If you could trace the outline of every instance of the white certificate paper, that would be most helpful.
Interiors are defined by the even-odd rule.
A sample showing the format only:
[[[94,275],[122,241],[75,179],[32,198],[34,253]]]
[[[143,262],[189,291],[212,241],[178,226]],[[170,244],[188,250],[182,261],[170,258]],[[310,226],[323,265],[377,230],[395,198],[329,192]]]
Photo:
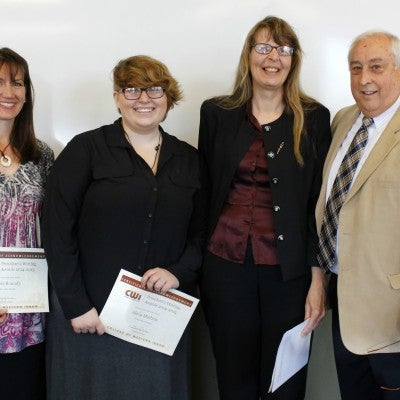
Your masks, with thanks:
[[[99,317],[104,325],[107,333],[129,342],[161,352],[171,356],[174,352],[185,329],[199,301],[195,298],[177,290],[171,290],[164,295],[159,294],[140,287],[141,277],[122,269],[121,270],[104,307]]]
[[[0,308],[5,308],[10,313],[26,313],[49,312],[48,293],[48,269],[43,249],[31,248],[18,248],[0,247]]]
[[[269,393],[276,390],[302,368],[307,364],[309,357],[311,333],[305,336],[301,336],[301,332],[308,322],[308,320],[306,320],[293,328],[287,331],[283,336],[278,350],[272,377]]]

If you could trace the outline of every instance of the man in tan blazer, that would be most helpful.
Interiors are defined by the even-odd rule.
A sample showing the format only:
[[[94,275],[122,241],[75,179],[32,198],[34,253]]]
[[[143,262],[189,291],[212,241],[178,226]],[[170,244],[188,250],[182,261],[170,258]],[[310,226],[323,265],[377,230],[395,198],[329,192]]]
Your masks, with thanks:
[[[331,270],[330,295],[332,306],[332,329],[336,363],[342,400],[400,399],[400,80],[400,39],[385,32],[371,31],[358,36],[351,46],[348,56],[352,94],[357,104],[338,111],[332,123],[333,140],[325,162],[323,183],[316,213],[321,248],[329,218],[329,198],[337,182],[342,166],[364,117],[372,118],[371,124],[367,129],[367,140],[348,186],[342,204],[338,206],[338,217],[336,226],[333,230],[333,264],[328,266],[320,257],[322,267]]]

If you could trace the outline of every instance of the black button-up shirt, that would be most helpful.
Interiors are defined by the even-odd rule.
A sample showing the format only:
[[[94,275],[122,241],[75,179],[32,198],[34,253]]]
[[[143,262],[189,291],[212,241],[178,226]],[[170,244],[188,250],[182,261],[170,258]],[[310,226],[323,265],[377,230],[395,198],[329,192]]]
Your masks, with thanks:
[[[151,169],[126,141],[120,119],[114,123],[76,136],[66,147],[55,162],[48,181],[43,216],[43,236],[50,277],[66,317],[70,319],[83,314],[95,306],[99,314],[122,267],[141,276],[147,269],[154,267],[166,268],[178,278],[181,290],[189,291],[193,289],[201,259],[199,245],[201,233],[201,207],[196,206],[200,190],[199,170],[197,152],[193,147],[162,131],[163,138],[156,176]]]

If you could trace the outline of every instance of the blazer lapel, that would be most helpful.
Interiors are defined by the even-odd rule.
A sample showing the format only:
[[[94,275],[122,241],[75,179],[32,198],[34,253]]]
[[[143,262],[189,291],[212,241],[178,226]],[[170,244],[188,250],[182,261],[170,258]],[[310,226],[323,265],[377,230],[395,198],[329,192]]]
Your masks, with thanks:
[[[346,198],[345,202],[351,199],[355,194],[361,188],[363,184],[373,172],[382,162],[394,147],[396,146],[400,139],[400,110],[398,110],[390,121],[363,165]]]
[[[256,135],[255,129],[251,125],[246,118],[242,122],[237,132],[237,134],[232,144],[233,156],[233,163],[235,170],[244,156],[248,150]]]
[[[248,150],[256,135],[255,129],[251,125],[246,118],[243,118],[239,126],[236,130],[234,137],[231,131],[230,143],[226,142],[227,150],[223,157],[227,157],[229,160],[226,164],[226,170],[224,173],[225,176],[224,181],[226,187],[220,189],[220,192],[225,193],[230,185],[236,171],[241,161]]]
[[[352,106],[349,110],[342,114],[339,113],[334,119],[332,123],[332,128],[333,136],[331,145],[325,160],[323,171],[323,181],[321,187],[320,195],[316,209],[316,213],[318,230],[320,230],[325,209],[327,185],[330,171],[334,160],[338,151],[342,144],[344,139],[354,123],[359,113],[358,107]]]

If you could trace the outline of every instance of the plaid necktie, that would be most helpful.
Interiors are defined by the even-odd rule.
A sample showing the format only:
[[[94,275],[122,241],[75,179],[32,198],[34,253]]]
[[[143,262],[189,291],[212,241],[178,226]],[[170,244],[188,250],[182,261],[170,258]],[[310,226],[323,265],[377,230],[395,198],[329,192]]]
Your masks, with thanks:
[[[355,171],[362,155],[366,144],[368,140],[368,127],[374,122],[372,118],[363,117],[361,128],[357,132],[352,141],[347,152],[344,157],[340,166],[327,202],[323,219],[319,241],[319,253],[317,257],[320,266],[326,271],[330,270],[333,266],[335,258],[336,242],[339,214],[352,182]]]

